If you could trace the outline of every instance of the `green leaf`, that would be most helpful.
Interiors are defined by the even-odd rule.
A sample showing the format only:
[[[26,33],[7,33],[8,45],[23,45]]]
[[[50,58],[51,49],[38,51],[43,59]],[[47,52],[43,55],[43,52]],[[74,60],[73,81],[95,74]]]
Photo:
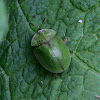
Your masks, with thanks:
[[[7,0],[7,4],[9,15],[9,30],[6,39],[0,46],[0,100],[98,100],[97,96],[100,96],[100,4],[99,0]],[[42,25],[42,29],[53,29],[57,31],[57,35],[63,38],[65,33],[67,40],[66,44],[69,48],[71,53],[71,63],[69,69],[60,74],[59,73],[55,79],[54,74],[53,74],[44,69],[38,62],[35,57],[31,45],[30,46],[32,37],[35,33],[36,28],[28,24],[31,22],[39,28],[44,17],[46,20]],[[33,15],[37,16],[33,19],[32,17]]]
[[[7,32],[8,27],[7,16],[6,9],[5,8],[4,1],[2,0],[0,0],[0,42],[3,40]]]

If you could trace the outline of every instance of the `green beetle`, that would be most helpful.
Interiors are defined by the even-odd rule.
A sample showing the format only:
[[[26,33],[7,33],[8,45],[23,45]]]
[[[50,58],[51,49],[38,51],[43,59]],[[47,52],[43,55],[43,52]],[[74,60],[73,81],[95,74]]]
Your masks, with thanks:
[[[34,48],[34,53],[37,59],[42,66],[47,70],[53,73],[60,73],[67,69],[68,69],[68,68],[70,64],[71,59],[69,50],[65,43],[64,42],[60,37],[56,36],[56,32],[54,30],[50,29],[42,29],[38,31],[37,34],[34,35],[31,41],[31,46],[35,47]]]

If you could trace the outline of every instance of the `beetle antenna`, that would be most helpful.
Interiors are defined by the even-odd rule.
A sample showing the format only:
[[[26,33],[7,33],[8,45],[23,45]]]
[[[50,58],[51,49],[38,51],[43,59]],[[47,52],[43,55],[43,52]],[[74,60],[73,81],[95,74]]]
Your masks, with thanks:
[[[38,28],[32,23],[28,23],[30,24],[36,28],[37,30]]]
[[[36,28],[38,30],[40,30],[43,23],[44,23],[45,19],[45,17],[42,21],[42,22],[39,28],[34,25],[33,23],[28,23],[30,24]],[[31,16],[34,18],[35,18],[35,15]]]
[[[42,21],[42,25],[44,23],[45,19],[45,17]]]
[[[36,27],[33,23],[28,23],[30,24],[36,28],[38,31],[38,27]],[[33,15],[32,18],[35,18],[35,15]]]
[[[39,28],[37,29],[40,30],[42,25],[44,22],[46,18],[45,17],[42,21],[42,22]]]

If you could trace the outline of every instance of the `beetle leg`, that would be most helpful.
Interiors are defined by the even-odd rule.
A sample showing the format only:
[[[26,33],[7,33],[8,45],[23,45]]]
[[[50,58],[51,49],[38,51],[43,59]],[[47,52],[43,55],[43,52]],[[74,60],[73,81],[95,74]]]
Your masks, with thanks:
[[[67,38],[64,38],[63,41],[66,42],[67,40]]]
[[[55,72],[54,77],[57,77],[57,73],[56,74]]]
[[[64,37],[63,41],[66,42],[67,40],[65,33],[63,33]]]

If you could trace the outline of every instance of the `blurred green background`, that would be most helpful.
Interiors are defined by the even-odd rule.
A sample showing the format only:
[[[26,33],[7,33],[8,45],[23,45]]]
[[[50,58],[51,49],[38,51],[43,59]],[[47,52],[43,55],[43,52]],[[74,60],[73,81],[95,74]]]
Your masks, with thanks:
[[[2,0],[0,0],[0,44],[2,40],[3,41],[6,35],[8,28],[8,22],[7,17],[7,13],[5,5],[5,2]]]

